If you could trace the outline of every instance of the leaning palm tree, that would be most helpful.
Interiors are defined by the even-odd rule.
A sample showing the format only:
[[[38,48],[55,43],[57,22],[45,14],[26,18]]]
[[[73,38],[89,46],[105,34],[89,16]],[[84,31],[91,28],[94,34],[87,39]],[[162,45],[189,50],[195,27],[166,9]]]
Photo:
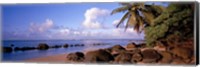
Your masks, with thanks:
[[[125,30],[130,26],[132,26],[134,30],[138,32],[139,33],[141,33],[143,30],[145,26],[152,25],[155,18],[156,17],[161,14],[164,10],[164,7],[156,5],[149,5],[142,3],[119,3],[123,6],[116,9],[115,9],[111,12],[111,16],[112,15],[119,12],[126,12],[124,16],[122,17],[120,21],[117,25],[116,27],[119,27],[120,23],[121,24],[128,18],[125,28]]]

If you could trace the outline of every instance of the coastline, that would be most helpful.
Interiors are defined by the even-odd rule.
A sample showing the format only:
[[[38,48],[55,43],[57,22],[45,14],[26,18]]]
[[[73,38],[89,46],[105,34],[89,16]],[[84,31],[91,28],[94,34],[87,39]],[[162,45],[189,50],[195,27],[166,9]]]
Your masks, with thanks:
[[[66,58],[67,54],[56,54],[58,55],[47,56],[36,58],[29,59],[24,61],[27,62],[34,62],[41,63],[39,62],[52,63],[50,62],[56,63],[54,62],[58,63],[62,63],[67,62],[65,58]]]

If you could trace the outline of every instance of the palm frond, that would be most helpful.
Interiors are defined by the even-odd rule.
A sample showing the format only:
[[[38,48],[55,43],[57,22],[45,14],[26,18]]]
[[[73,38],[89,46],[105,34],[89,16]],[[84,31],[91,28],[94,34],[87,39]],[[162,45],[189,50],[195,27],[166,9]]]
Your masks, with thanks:
[[[123,23],[123,22],[127,17],[128,19],[129,13],[128,11],[122,18],[119,23],[118,23],[116,27],[118,28],[121,23]]]
[[[124,6],[113,10],[111,13],[111,15],[112,15],[119,12],[124,12],[128,10],[130,8],[128,6]]]

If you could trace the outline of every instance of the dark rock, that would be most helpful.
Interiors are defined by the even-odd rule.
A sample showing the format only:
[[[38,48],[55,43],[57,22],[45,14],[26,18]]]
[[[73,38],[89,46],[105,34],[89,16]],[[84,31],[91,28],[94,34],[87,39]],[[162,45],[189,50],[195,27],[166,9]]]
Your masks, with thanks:
[[[64,44],[63,46],[64,48],[68,48],[70,46],[68,44]]]
[[[131,63],[132,61],[132,63],[139,62],[142,60],[142,55],[140,53],[136,53],[132,55]]]
[[[184,58],[182,59],[187,59],[193,56],[193,53],[190,49],[182,47],[175,47],[171,49],[170,52],[173,53],[173,54],[178,56],[179,57]]]
[[[3,52],[9,53],[13,51],[12,47],[3,47]]]
[[[115,61],[113,62],[118,63],[131,63],[132,54],[126,53],[127,52],[123,52],[121,53],[115,57]]]
[[[137,53],[141,53],[141,50],[137,48],[131,50],[127,50],[127,52],[133,54]]]
[[[146,43],[140,43],[137,45],[141,48],[145,48],[146,47]]]
[[[160,61],[158,62],[164,64],[169,64],[173,59],[173,57],[171,53],[166,51],[162,51],[158,53],[162,56],[160,57],[162,57]]]
[[[70,47],[71,47],[75,46],[71,44]]]
[[[21,50],[21,48],[17,47],[15,47],[14,50],[17,51]]]
[[[54,45],[56,46],[52,46],[49,48],[61,48],[63,46],[59,45]]]
[[[104,50],[108,52],[109,53],[113,52],[112,51],[112,48],[105,48]]]
[[[91,51],[87,52],[85,58],[85,62],[89,62],[96,63],[97,62],[104,63],[114,60],[113,56],[108,52],[104,50],[100,49],[100,50]]]
[[[152,49],[146,49],[141,52],[141,53],[143,57],[143,58],[142,62],[147,63],[152,63],[156,62],[161,58],[159,54],[158,54],[156,50]]]
[[[133,43],[129,43],[126,47],[128,49],[138,48],[137,47],[137,43],[136,45],[133,41]]]
[[[45,43],[40,43],[37,48],[40,50],[45,50],[49,49],[49,46]]]
[[[14,44],[11,44],[11,47],[14,47]]]
[[[125,48],[119,45],[116,45],[112,47],[112,52],[114,52],[119,53],[125,51]]]
[[[23,47],[19,49],[23,51],[29,50],[33,50],[37,48],[34,47]]]
[[[74,52],[76,53],[71,53],[66,56],[68,57],[66,57],[68,61],[77,62],[82,62],[84,59],[84,54],[81,52]]]
[[[82,46],[84,46],[84,44],[79,45]]]

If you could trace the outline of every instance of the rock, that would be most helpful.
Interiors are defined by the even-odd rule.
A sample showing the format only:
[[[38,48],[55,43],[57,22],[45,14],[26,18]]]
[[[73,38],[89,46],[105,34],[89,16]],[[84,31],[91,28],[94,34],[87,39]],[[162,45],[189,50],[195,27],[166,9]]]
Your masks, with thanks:
[[[165,64],[169,64],[173,59],[173,57],[171,53],[167,51],[162,51],[158,53],[160,54],[162,58],[159,62],[160,63]]]
[[[185,64],[185,63],[182,59],[178,58],[174,58],[171,64]]]
[[[104,50],[100,49],[100,50],[91,51],[87,52],[85,58],[85,62],[89,62],[94,63],[99,62],[103,63],[102,62],[104,63],[114,60],[113,56],[111,54]]]
[[[115,57],[115,61],[113,62],[118,63],[131,63],[132,54],[124,52],[121,53]]]
[[[84,60],[84,54],[81,52],[74,52],[76,53],[71,53],[66,56],[68,57],[66,57],[68,61],[75,62],[80,62]]]
[[[68,44],[64,44],[63,46],[64,48],[68,48],[70,46]]]
[[[3,52],[9,53],[13,51],[12,47],[3,47]]]
[[[151,63],[156,62],[160,59],[160,55],[158,54],[156,50],[152,49],[146,49],[140,53],[142,54],[143,58],[142,62],[147,63]]]
[[[40,43],[37,48],[40,50],[45,50],[49,49],[49,46],[45,43]]]
[[[170,52],[173,53],[173,54],[178,56],[179,57],[184,58],[182,59],[187,59],[193,56],[193,53],[190,49],[182,47],[175,47],[171,49]]]
[[[119,45],[116,45],[112,47],[112,52],[113,52],[115,53],[113,54],[118,53],[125,51],[125,48]]]
[[[135,43],[133,42],[134,43],[130,43],[125,47],[128,49],[130,49],[137,48]]]
[[[71,44],[70,47],[71,47],[75,46]]]
[[[59,45],[54,45],[56,46],[51,46],[51,48],[61,48],[63,46]]]
[[[140,43],[137,45],[141,48],[145,48],[146,47],[146,43]]]
[[[140,53],[136,53],[132,55],[131,63],[132,61],[132,63],[139,62],[142,60],[142,55]]]
[[[112,48],[105,48],[104,50],[108,52],[109,53],[113,52],[112,51]]]
[[[15,47],[14,50],[17,51],[21,50],[21,48],[17,47]]]
[[[84,44],[79,45],[82,46],[84,46]]]
[[[33,50],[37,48],[34,47],[24,47],[20,48],[20,50],[25,51],[29,50]]]
[[[137,53],[141,53],[141,50],[137,48],[131,50],[127,50],[127,52],[133,54]]]

